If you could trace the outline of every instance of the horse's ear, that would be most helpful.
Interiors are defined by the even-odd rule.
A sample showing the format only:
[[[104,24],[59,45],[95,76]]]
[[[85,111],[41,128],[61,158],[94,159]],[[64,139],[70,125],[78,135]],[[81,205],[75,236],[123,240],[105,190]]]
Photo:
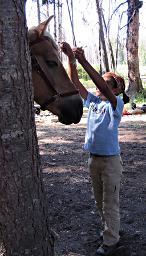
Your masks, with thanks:
[[[43,33],[44,33],[46,29],[48,24],[54,16],[53,14],[52,16],[51,16],[46,20],[38,25],[35,29],[39,34],[40,35],[38,36],[43,35]]]

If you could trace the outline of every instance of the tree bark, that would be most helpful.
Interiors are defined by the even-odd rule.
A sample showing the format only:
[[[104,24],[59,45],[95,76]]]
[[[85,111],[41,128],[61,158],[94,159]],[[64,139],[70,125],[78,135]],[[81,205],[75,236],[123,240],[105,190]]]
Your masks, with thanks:
[[[42,175],[35,124],[33,106],[33,94],[30,69],[31,69],[27,37],[27,33],[25,15],[25,0],[1,0],[0,3],[0,229],[0,243],[4,250],[6,256],[25,256],[53,256],[53,237],[50,230],[48,219],[47,201],[42,180]]]
[[[138,49],[139,35],[139,0],[128,0],[128,16],[127,35],[127,41],[126,45],[127,51],[128,74],[129,84],[127,91],[128,95],[132,98],[134,98],[137,92],[139,92],[142,88],[142,83],[140,78],[139,63]]]

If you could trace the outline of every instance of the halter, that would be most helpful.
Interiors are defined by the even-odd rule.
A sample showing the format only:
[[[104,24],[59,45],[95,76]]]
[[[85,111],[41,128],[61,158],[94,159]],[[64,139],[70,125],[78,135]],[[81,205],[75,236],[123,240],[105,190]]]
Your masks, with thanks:
[[[46,109],[49,104],[53,102],[58,98],[63,97],[75,95],[80,93],[79,92],[78,90],[74,90],[69,92],[61,93],[57,92],[57,91],[50,83],[49,78],[47,72],[44,71],[42,67],[40,59],[34,54],[33,53],[31,49],[31,57],[32,70],[35,71],[40,75],[47,85],[48,87],[48,83],[51,88],[52,89],[57,93],[49,98],[48,100],[41,105],[41,109],[44,110]],[[34,41],[29,43],[30,47],[30,50],[33,45],[34,45],[39,43],[45,40],[48,40],[48,38],[47,36],[43,36],[43,37],[38,38]]]

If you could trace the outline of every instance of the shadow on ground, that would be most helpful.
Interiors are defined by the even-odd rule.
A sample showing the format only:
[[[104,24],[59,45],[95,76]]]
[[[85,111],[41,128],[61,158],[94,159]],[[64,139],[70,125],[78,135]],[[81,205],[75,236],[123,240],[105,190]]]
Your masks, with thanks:
[[[56,239],[55,246],[55,251],[57,256],[81,256],[86,255],[91,256],[96,255],[96,249],[100,241],[98,233],[100,229],[100,219],[96,211],[94,200],[92,193],[91,182],[87,168],[88,154],[83,151],[85,128],[84,124],[65,126],[58,123],[52,123],[48,125],[45,121],[41,122],[37,122],[37,130],[43,170],[43,177],[48,199],[49,215],[51,227],[54,231]],[[146,256],[146,233],[144,220],[146,211],[144,203],[145,191],[144,192],[146,163],[146,137],[145,133],[146,129],[146,123],[141,122],[131,122],[121,123],[119,131],[124,170],[121,187],[120,199],[121,201],[121,227],[122,233],[120,243],[126,247],[114,255],[117,256]]]

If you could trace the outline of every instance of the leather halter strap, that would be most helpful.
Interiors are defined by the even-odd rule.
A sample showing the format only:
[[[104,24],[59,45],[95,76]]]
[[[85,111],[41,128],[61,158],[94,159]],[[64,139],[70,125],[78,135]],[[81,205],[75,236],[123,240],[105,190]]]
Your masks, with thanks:
[[[69,92],[59,93],[50,83],[49,78],[47,74],[43,69],[41,63],[39,59],[36,55],[31,52],[31,56],[32,70],[36,71],[42,78],[48,86],[49,83],[49,88],[50,86],[52,90],[56,91],[56,94],[50,97],[49,98],[49,99],[42,104],[41,107],[42,110],[45,110],[50,103],[54,102],[57,98],[70,96],[74,95],[79,94],[79,91],[77,90],[76,89]],[[48,40],[48,37],[44,36],[44,37],[39,38],[32,42],[30,42],[30,47],[45,40]]]

